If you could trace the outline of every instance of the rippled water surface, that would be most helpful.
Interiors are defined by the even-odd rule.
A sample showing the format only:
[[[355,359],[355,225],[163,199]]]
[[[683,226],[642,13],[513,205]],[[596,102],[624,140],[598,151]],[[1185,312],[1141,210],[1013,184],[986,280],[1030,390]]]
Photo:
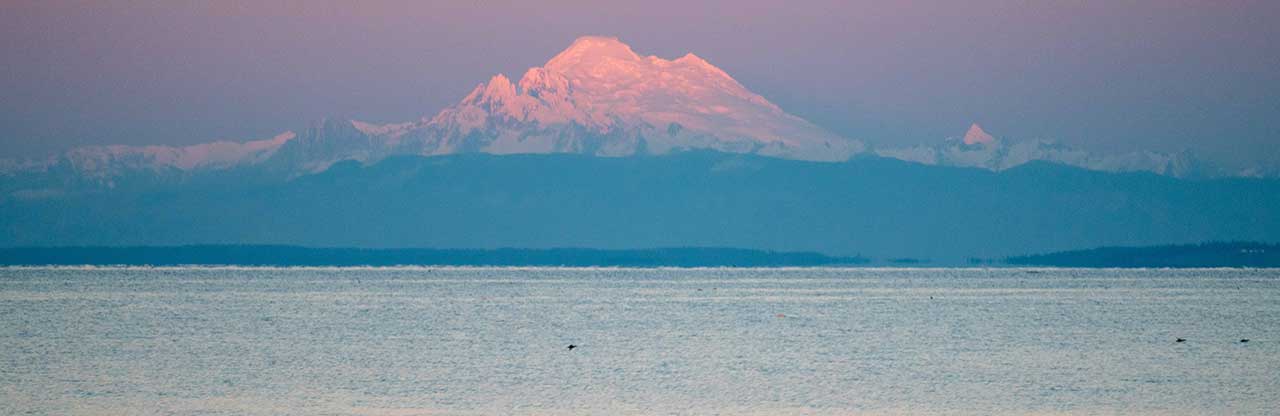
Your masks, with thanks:
[[[328,415],[523,414],[1280,414],[1280,271],[1273,270],[753,269],[462,269],[31,268],[0,270],[0,414],[324,414]]]

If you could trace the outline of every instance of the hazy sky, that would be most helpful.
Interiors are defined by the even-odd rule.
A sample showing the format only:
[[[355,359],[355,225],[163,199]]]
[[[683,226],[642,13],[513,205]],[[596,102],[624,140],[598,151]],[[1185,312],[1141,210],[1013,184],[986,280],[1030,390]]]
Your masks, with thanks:
[[[725,70],[744,84],[787,110],[841,134],[879,145],[923,143],[961,134],[976,120],[999,138],[1046,137],[1098,150],[1193,150],[1223,161],[1280,163],[1280,1],[881,1],[560,1],[360,1],[53,1],[1,0],[0,15],[0,156],[34,155],[83,144],[186,144],[222,138],[245,139],[266,137],[328,115],[380,122],[406,121],[432,115],[499,71],[517,79],[528,67],[540,65],[581,34],[615,35],[641,53],[673,58],[692,51]]]

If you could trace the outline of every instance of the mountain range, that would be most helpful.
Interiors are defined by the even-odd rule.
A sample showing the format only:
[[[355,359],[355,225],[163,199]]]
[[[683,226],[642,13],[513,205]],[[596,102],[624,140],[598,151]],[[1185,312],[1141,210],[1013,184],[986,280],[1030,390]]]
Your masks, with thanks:
[[[948,138],[940,144],[893,148],[875,149],[875,155],[931,165],[979,168],[996,171],[1008,169],[1034,161],[1043,161],[1107,172],[1148,172],[1182,178],[1200,178],[1234,176],[1259,176],[1257,172],[1229,172],[1199,159],[1188,151],[1172,154],[1151,151],[1111,154],[1098,154],[1071,147],[1057,141],[1038,139],[1009,143],[992,136],[975,123],[970,128],[963,137]]]
[[[160,146],[86,146],[44,159],[0,162],[0,172],[11,174],[52,173],[72,175],[111,187],[118,178],[140,173],[166,175],[250,167],[266,169],[291,176],[322,171],[337,161],[350,160],[372,163],[392,155],[436,155],[460,153],[572,153],[602,156],[656,155],[694,149],[703,149],[805,160],[841,161],[866,150],[863,142],[842,138],[785,111],[749,90],[721,70],[692,53],[674,60],[638,55],[629,46],[612,37],[582,37],[542,66],[529,69],[517,83],[500,74],[478,85],[457,104],[418,121],[380,125],[351,120],[324,119],[300,133],[286,132],[269,139],[239,143],[226,141],[180,147]]]
[[[1280,224],[1280,180],[1229,176],[1186,154],[1137,153],[1100,156],[1046,140],[1008,142],[974,124],[965,135],[930,146],[878,148],[830,132],[778,108],[702,58],[691,54],[672,60],[639,55],[615,38],[585,37],[515,82],[500,74],[478,85],[457,104],[418,121],[380,125],[331,117],[300,131],[249,142],[224,141],[187,146],[94,146],[77,148],[46,159],[0,161],[0,246],[291,245],[317,247],[478,249],[579,247],[610,250],[664,247],[734,247],[753,250],[822,252],[831,255],[926,259],[936,264],[963,263],[967,256],[984,258],[1105,246],[1133,246],[1211,241],[1278,241]]]
[[[205,173],[249,168],[285,179],[322,171],[338,161],[353,160],[368,164],[396,155],[569,153],[608,157],[659,155],[691,150],[708,150],[800,160],[838,162],[857,156],[873,155],[926,164],[1002,170],[1039,160],[1110,172],[1143,171],[1178,177],[1209,177],[1266,174],[1262,171],[1226,172],[1185,153],[1169,154],[1154,152],[1098,155],[1044,139],[1007,144],[974,125],[964,137],[949,139],[936,145],[872,148],[860,140],[841,137],[787,112],[742,85],[724,71],[692,53],[673,60],[640,55],[616,38],[588,36],[579,38],[541,67],[530,68],[516,83],[500,74],[478,85],[458,103],[420,120],[384,125],[334,118],[321,120],[299,132],[287,131],[270,138],[244,142],[222,141],[186,146],[85,146],[41,159],[0,160],[0,176],[37,185],[28,189],[8,189],[30,195],[63,191],[83,186],[113,188],[123,181],[171,181]]]

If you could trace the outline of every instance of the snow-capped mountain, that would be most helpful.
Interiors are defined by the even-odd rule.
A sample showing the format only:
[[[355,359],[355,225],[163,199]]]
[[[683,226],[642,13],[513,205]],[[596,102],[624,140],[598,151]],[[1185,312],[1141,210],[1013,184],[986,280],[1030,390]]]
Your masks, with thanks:
[[[623,156],[639,154],[662,154],[684,149],[705,149],[807,160],[839,161],[863,150],[862,142],[842,138],[784,111],[757,94],[752,93],[719,68],[692,54],[673,60],[637,55],[629,46],[614,38],[582,37],[543,66],[529,69],[516,84],[500,74],[475,88],[462,102],[439,113],[425,127],[426,133],[413,135],[418,152],[432,154],[477,151],[491,153],[580,153],[603,156]]]
[[[1068,146],[1056,141],[1039,139],[1009,143],[999,140],[974,123],[964,136],[949,138],[937,145],[925,145],[901,148],[875,149],[875,155],[930,165],[982,168],[997,171],[1008,169],[1033,161],[1046,161],[1093,170],[1112,172],[1147,172],[1176,177],[1192,177],[1221,176],[1222,172],[1210,167],[1187,152],[1170,154],[1148,151],[1117,154],[1096,154]]]
[[[636,54],[629,46],[614,38],[589,36],[580,38],[541,67],[530,68],[515,84],[500,74],[477,86],[457,104],[416,122],[380,125],[348,120],[324,119],[300,133],[286,132],[273,138],[242,143],[223,141],[183,147],[157,146],[95,146],[78,148],[42,161],[3,161],[0,170],[33,172],[61,169],[109,183],[111,178],[138,172],[189,172],[261,165],[298,174],[319,171],[341,160],[375,161],[394,154],[433,155],[472,152],[501,154],[520,153],[577,153],[601,156],[661,154],[694,148],[807,160],[840,161],[864,150],[862,142],[841,137],[786,112],[743,86],[725,72],[691,53],[675,60]]]
[[[673,60],[640,55],[616,38],[589,36],[578,39],[542,66],[529,69],[516,83],[500,74],[480,84],[455,105],[416,121],[382,125],[342,119],[324,119],[298,133],[285,132],[271,138],[246,142],[220,141],[189,146],[93,146],[77,148],[42,160],[0,160],[0,178],[27,175],[58,176],[61,183],[88,183],[113,187],[117,179],[139,175],[167,175],[179,177],[205,172],[249,167],[286,177],[321,171],[338,162],[350,159],[370,164],[392,155],[437,155],[457,153],[573,153],[600,156],[658,155],[695,148],[812,161],[842,161],[869,151],[861,141],[841,137],[788,113],[743,86],[722,70],[692,53]],[[1008,144],[974,124],[963,137],[952,138],[939,145],[876,149],[875,155],[934,165],[984,168],[997,171],[1039,160],[1104,171],[1145,171],[1180,177],[1222,175],[1188,155],[1145,152],[1101,156],[1042,139]],[[1269,171],[1245,171],[1249,175],[1269,175]]]
[[[269,160],[285,145],[298,137],[294,132],[285,132],[271,138],[244,142],[218,141],[187,146],[134,146],[116,145],[79,147],[44,159],[20,160],[0,160],[0,176],[35,175],[65,175],[63,182],[75,182],[102,185],[113,187],[116,179],[134,174],[163,175],[190,172],[220,170],[261,164]]]
[[[995,143],[995,138],[981,128],[978,124],[974,123],[963,137],[962,141],[966,145],[991,145]]]

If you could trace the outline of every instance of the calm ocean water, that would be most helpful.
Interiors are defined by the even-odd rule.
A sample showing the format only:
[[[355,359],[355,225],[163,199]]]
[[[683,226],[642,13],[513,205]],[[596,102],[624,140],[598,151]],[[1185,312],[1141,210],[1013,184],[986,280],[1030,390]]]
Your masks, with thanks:
[[[1280,414],[1280,270],[775,269],[695,269],[415,268],[389,269],[119,268],[0,269],[0,414],[402,415],[448,414]]]

